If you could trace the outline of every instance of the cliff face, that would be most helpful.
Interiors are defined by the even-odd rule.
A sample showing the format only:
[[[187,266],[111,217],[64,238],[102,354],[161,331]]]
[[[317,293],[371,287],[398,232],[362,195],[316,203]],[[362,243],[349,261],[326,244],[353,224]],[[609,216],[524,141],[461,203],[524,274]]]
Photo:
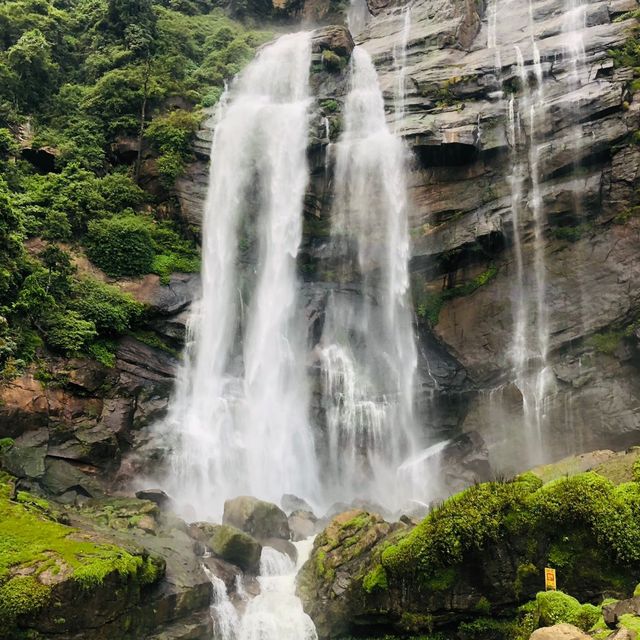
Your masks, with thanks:
[[[466,1],[430,0],[412,3],[408,21],[405,6],[369,4],[372,15],[364,31],[354,38],[374,57],[392,126],[403,135],[413,153],[410,177],[413,292],[420,352],[421,385],[419,400],[425,429],[436,439],[473,432],[487,443],[494,467],[510,472],[532,463],[599,446],[624,446],[633,442],[639,425],[640,385],[636,329],[639,307],[637,244],[638,230],[636,183],[640,154],[634,135],[640,124],[628,43],[638,23],[630,14],[638,5],[628,0],[592,3],[575,16],[558,0],[530,6],[525,2],[483,5]],[[310,152],[312,172],[305,214],[305,238],[300,257],[311,340],[320,333],[326,293],[337,286],[323,261],[331,215],[332,160],[331,145],[337,138],[346,83],[345,70],[313,74],[317,99]],[[202,160],[190,167],[178,188],[185,214],[192,223],[199,219],[209,133],[203,130],[197,148]],[[405,69],[406,100],[398,118],[395,106],[398,79],[397,48],[404,37],[407,41]],[[526,343],[519,377],[513,351],[518,339]],[[532,422],[540,432],[536,452],[529,447]],[[537,333],[549,344],[543,357],[534,346]],[[514,327],[520,311],[525,327],[518,336]],[[537,394],[534,387],[543,380],[545,393]],[[353,286],[344,295],[360,295]]]
[[[573,57],[564,2],[533,4],[531,19],[527,2],[481,8],[471,3],[425,2],[412,5],[407,57],[407,101],[404,117],[397,125],[416,154],[410,185],[414,204],[412,226],[416,297],[469,283],[482,274],[491,275],[469,295],[452,296],[432,318],[434,335],[464,367],[475,390],[468,411],[460,414],[462,430],[480,430],[500,466],[521,465],[524,458],[513,460],[523,428],[523,397],[515,382],[511,355],[516,307],[518,254],[514,229],[514,167],[525,147],[524,183],[520,193],[519,225],[525,297],[535,297],[535,260],[540,259],[547,287],[543,300],[547,310],[549,391],[544,400],[543,446],[546,458],[601,444],[628,444],[638,427],[637,341],[632,324],[638,316],[636,184],[640,153],[632,138],[638,127],[638,102],[632,91],[632,72],[614,52],[630,38],[637,22],[626,13],[637,8],[636,3],[590,3],[584,10],[579,38],[585,54]],[[375,18],[362,36],[364,46],[375,56],[384,89],[391,95],[396,71],[389,53],[404,23],[397,10]],[[536,161],[543,221],[539,252],[536,257],[535,200]],[[520,115],[523,135],[514,141],[508,114],[510,101]],[[534,129],[522,109],[534,90],[539,92]],[[539,327],[535,304],[529,306],[525,323]],[[539,51],[542,82],[535,77],[536,63],[532,33]],[[491,36],[498,47],[486,47]]]

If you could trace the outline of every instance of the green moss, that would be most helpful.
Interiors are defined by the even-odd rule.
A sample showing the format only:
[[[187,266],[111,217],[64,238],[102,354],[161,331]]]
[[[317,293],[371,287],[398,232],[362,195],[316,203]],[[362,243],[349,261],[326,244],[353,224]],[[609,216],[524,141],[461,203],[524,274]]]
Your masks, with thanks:
[[[514,622],[509,620],[501,620],[484,617],[482,617],[473,621],[461,623],[458,628],[458,638],[461,640],[514,640]]]
[[[337,72],[343,69],[346,64],[346,60],[338,55],[334,52],[327,49],[322,52],[321,59],[323,67],[329,71],[333,73]]]
[[[536,602],[538,609],[540,622],[542,626],[550,626],[562,623],[568,623],[576,626],[585,631],[591,628],[597,621],[600,616],[600,609],[590,604],[582,604],[576,599],[560,591],[539,592],[536,597]]]
[[[583,554],[582,567],[574,561],[572,568],[576,575],[594,577],[590,572],[597,572],[600,580],[608,580],[612,587],[623,587],[632,566],[640,566],[640,486],[636,483],[628,483],[617,488],[608,480],[590,471],[569,478],[557,480],[536,489],[534,482],[494,482],[479,484],[451,498],[432,512],[405,537],[382,552],[382,563],[389,577],[420,574],[423,581],[442,569],[460,564],[469,552],[479,551],[505,537],[519,536],[536,543],[543,537],[558,545],[574,545],[574,559]],[[603,572],[608,564],[609,574]],[[572,533],[563,537],[563,531]]]
[[[415,633],[423,631],[431,632],[433,629],[433,620],[432,616],[418,613],[408,612],[403,612],[400,619],[398,626],[401,630],[411,633]]]
[[[320,106],[325,114],[332,114],[338,111],[339,107],[339,103],[333,99],[328,99],[320,101]]]
[[[552,228],[550,233],[555,239],[571,243],[576,242],[586,235],[593,231],[593,224],[588,223],[584,223],[573,226],[561,226]]]
[[[619,627],[629,629],[627,630],[633,631],[637,634],[640,634],[640,616],[636,616],[632,614],[625,614],[620,617],[619,623]]]
[[[0,481],[0,624],[11,625],[17,616],[33,615],[47,603],[51,593],[51,587],[40,582],[38,578],[45,570],[57,575],[63,569],[70,573],[69,578],[83,588],[90,589],[102,583],[108,575],[116,574],[123,582],[134,580],[139,584],[146,584],[158,579],[160,566],[156,561],[142,555],[135,555],[119,547],[97,540],[70,527],[57,523],[47,512],[50,508],[48,502],[20,491],[15,502],[9,500],[10,490],[6,478]],[[17,570],[28,566],[32,572],[28,575],[17,575]]]
[[[377,564],[364,578],[362,584],[363,588],[366,593],[371,593],[378,590],[385,591],[388,587],[388,582],[386,572],[384,568],[381,564]]]
[[[624,336],[624,332],[620,331],[609,331],[607,332],[597,333],[591,336],[587,342],[597,351],[609,355],[613,355],[617,349]]]
[[[14,440],[11,438],[8,437],[4,438],[0,438],[0,454],[1,454],[11,449],[14,444]]]

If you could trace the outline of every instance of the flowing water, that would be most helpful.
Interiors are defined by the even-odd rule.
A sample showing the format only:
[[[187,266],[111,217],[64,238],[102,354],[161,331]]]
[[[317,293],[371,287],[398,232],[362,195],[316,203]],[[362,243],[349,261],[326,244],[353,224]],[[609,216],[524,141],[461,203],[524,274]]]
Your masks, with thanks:
[[[297,296],[296,257],[301,238],[302,203],[308,177],[306,158],[309,98],[310,36],[305,32],[282,37],[258,55],[230,91],[229,101],[219,115],[212,148],[212,161],[203,233],[202,296],[190,320],[188,349],[164,430],[174,442],[167,490],[197,511],[198,517],[219,517],[225,498],[246,493],[277,502],[285,491],[314,498],[319,489],[311,428],[307,414],[308,401],[305,342],[300,314],[296,314]],[[243,242],[243,226],[248,220],[257,231],[257,257],[249,288],[239,276],[238,259]]]
[[[303,610],[301,601],[295,594],[295,582],[296,574],[310,554],[314,539],[309,539],[295,543],[298,553],[298,559],[296,564],[286,555],[268,547],[263,548],[259,580],[261,593],[249,602],[238,627],[237,640],[317,640],[317,634],[312,620]]]
[[[409,245],[405,175],[407,158],[405,146],[389,130],[385,117],[383,99],[374,65],[365,50],[357,46],[352,54],[351,89],[346,100],[344,114],[344,132],[336,147],[335,194],[332,218],[332,252],[341,269],[339,276],[342,287],[333,292],[327,305],[325,323],[319,350],[329,455],[326,475],[336,497],[343,501],[364,496],[389,505],[398,504],[400,493],[412,490],[395,482],[398,468],[406,456],[414,451],[413,387],[417,361],[408,296],[408,269]],[[360,296],[350,294],[352,288],[360,288]]]

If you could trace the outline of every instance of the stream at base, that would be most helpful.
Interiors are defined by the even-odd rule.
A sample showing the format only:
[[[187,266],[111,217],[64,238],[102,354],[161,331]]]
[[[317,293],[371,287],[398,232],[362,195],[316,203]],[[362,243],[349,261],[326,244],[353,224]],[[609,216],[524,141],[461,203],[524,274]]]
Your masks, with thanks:
[[[244,613],[240,615],[229,598],[224,582],[205,568],[213,587],[213,603],[211,607],[215,640],[317,640],[316,629],[311,619],[303,610],[302,604],[295,593],[297,573],[309,557],[313,544],[313,537],[293,543],[297,551],[297,562],[293,562],[289,556],[265,545],[262,551],[258,581],[261,593],[247,603]]]

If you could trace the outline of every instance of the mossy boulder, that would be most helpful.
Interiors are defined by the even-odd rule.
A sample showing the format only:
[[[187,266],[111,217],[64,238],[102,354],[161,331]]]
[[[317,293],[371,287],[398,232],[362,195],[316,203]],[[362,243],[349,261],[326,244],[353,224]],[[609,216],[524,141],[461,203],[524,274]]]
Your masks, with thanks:
[[[259,574],[260,558],[263,547],[251,536],[237,528],[227,524],[221,525],[212,525],[212,534],[207,543],[213,553],[226,561],[239,567],[244,571],[254,574]]]
[[[259,540],[265,540],[271,538],[281,538],[289,541],[291,535],[287,515],[277,505],[248,496],[241,496],[226,501],[224,506],[223,523],[235,527]]]
[[[21,491],[15,492],[9,477],[0,478],[0,625],[4,638],[18,637],[24,630],[31,629],[43,634],[71,633],[94,626],[97,621],[115,618],[140,600],[143,589],[161,579],[165,563],[141,549],[125,549],[98,535],[59,523],[56,512],[47,501]]]
[[[540,616],[556,623],[556,609],[571,609],[570,623],[582,624],[596,613],[579,602],[600,602],[605,595],[619,597],[632,593],[640,571],[640,485],[634,481],[617,485],[592,471],[544,484],[535,474],[527,473],[509,482],[492,482],[476,485],[450,498],[414,528],[395,529],[378,517],[362,512],[354,515],[356,522],[345,522],[346,515],[339,516],[316,540],[311,557],[300,574],[298,590],[306,610],[316,622],[321,637],[334,637],[353,632],[362,626],[414,633],[429,632],[489,613],[494,617],[509,616],[516,607],[534,598],[543,584],[543,567],[556,567],[560,588],[580,601],[557,595],[541,596]]]

